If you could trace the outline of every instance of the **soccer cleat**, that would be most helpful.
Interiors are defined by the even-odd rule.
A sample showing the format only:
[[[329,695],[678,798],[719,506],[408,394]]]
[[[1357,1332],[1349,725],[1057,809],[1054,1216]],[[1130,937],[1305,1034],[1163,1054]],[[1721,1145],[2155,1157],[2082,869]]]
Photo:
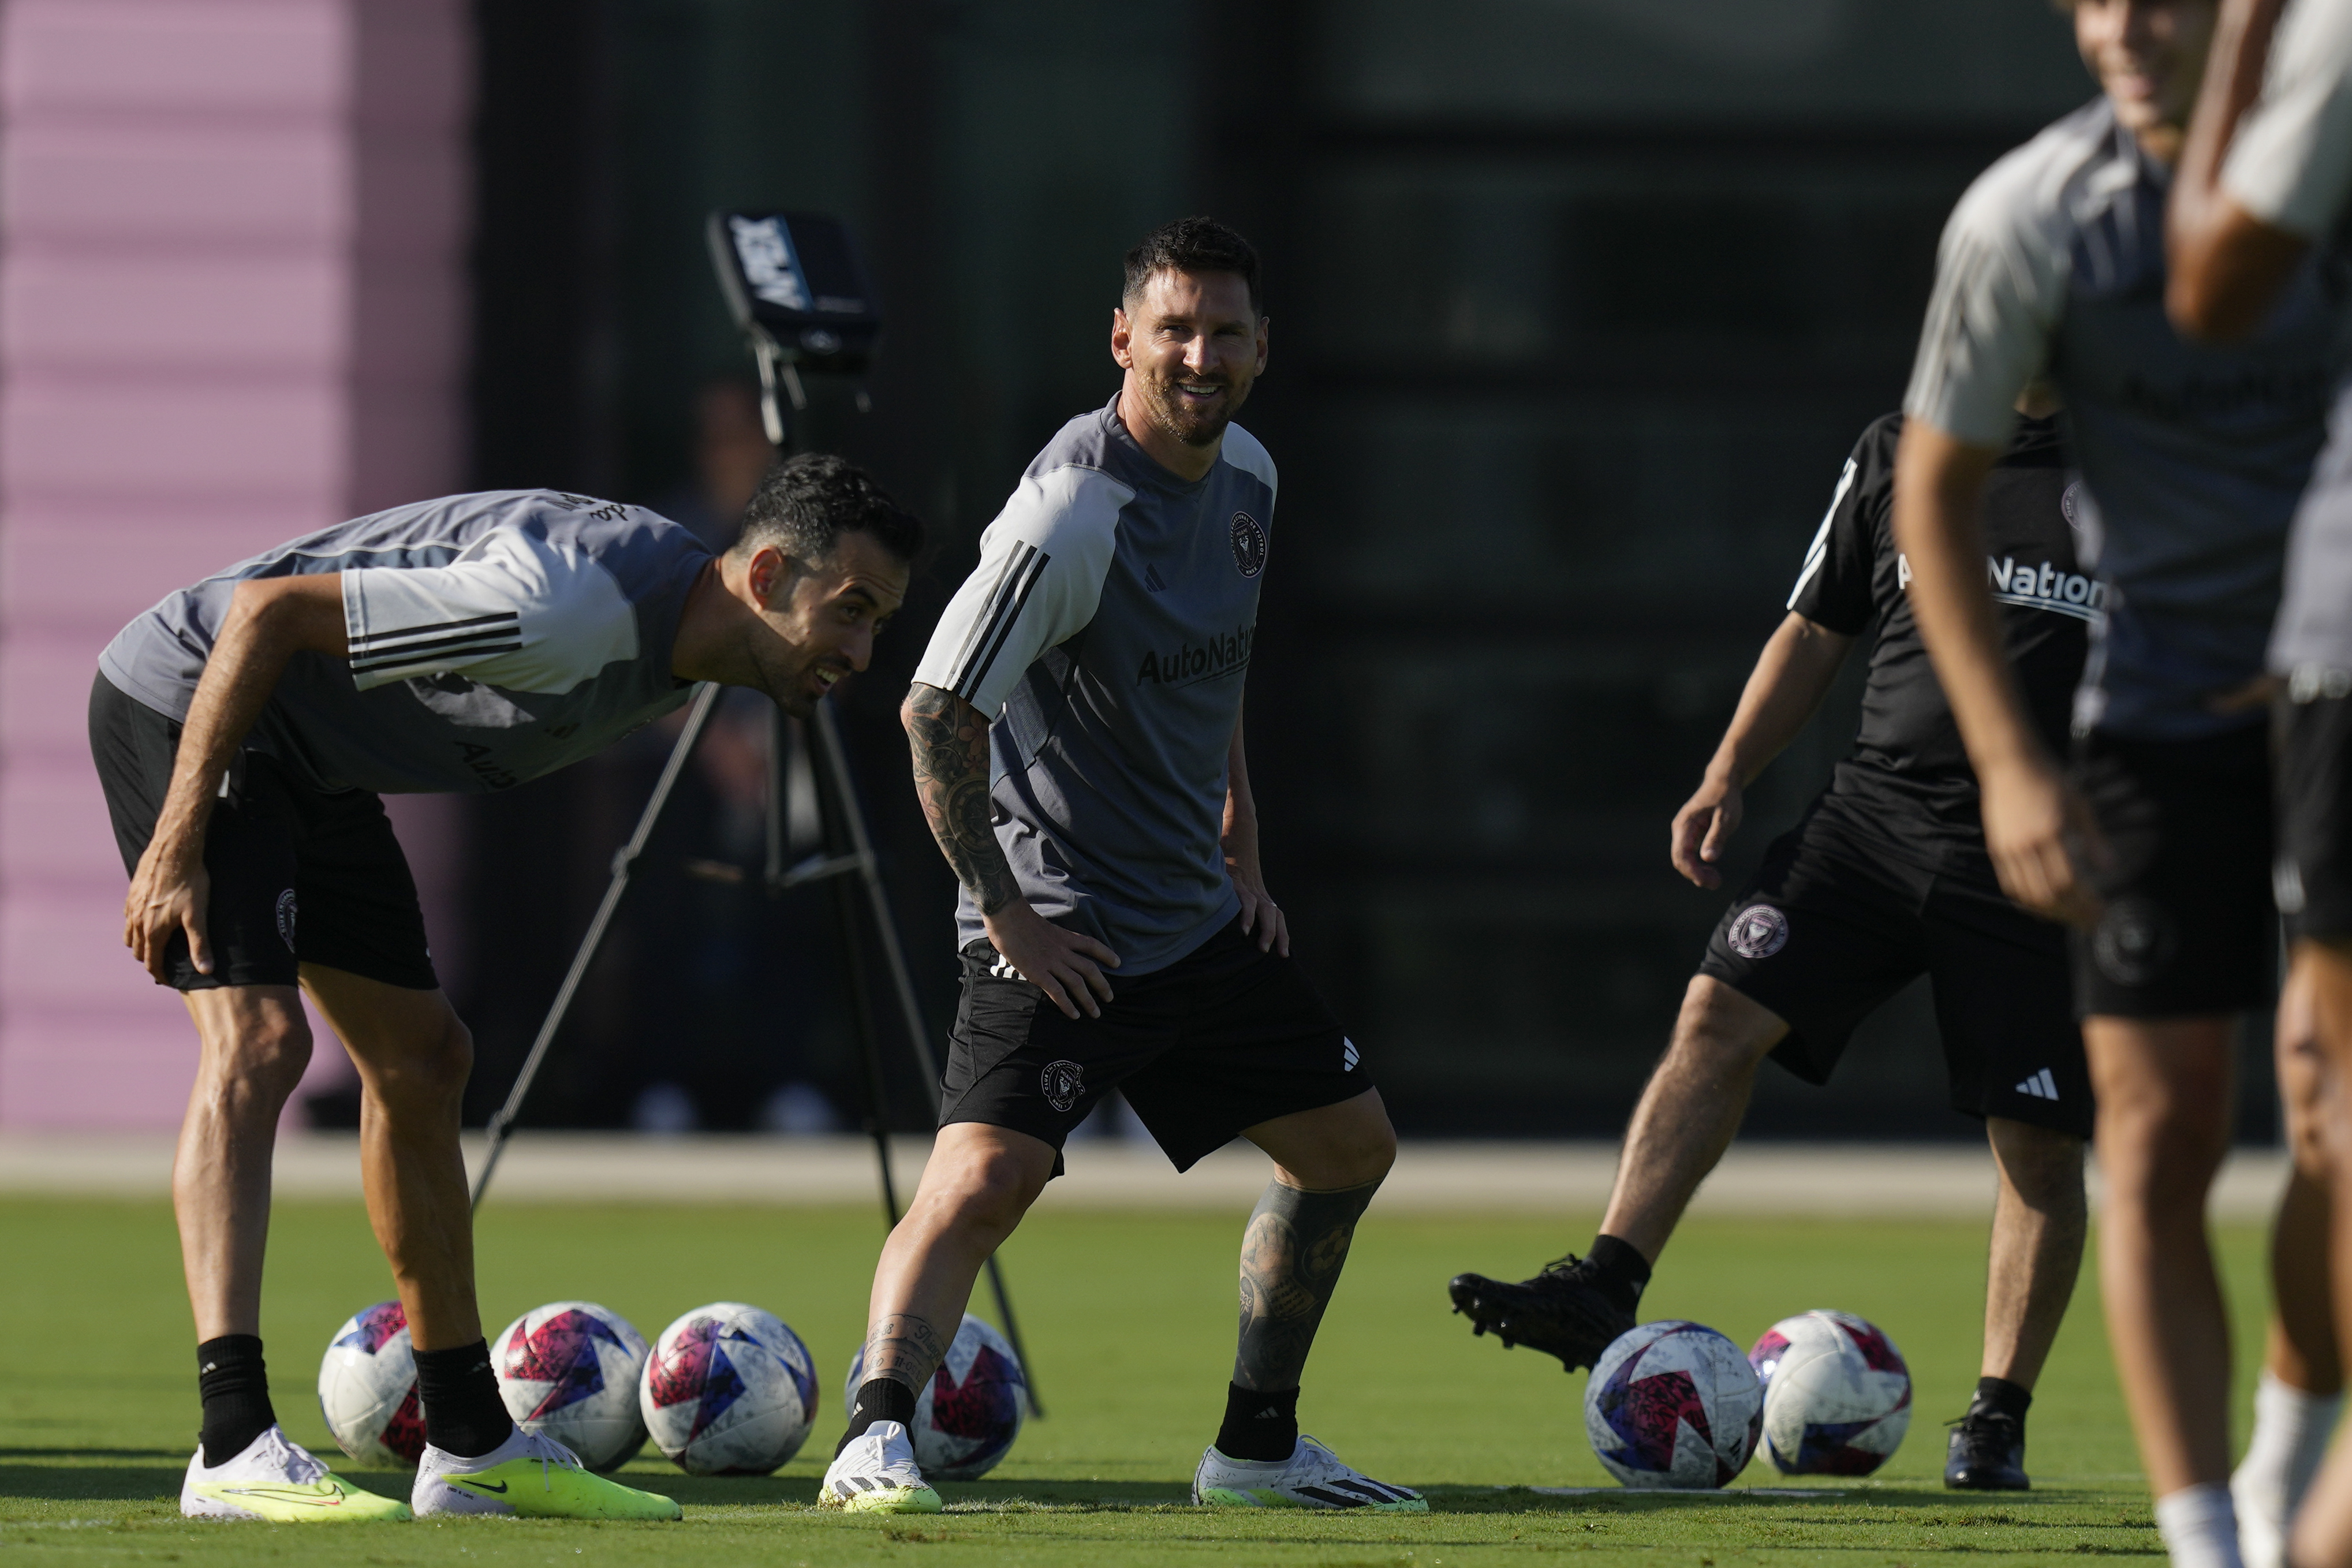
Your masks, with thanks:
[[[1996,1490],[2031,1490],[2031,1480],[2023,1468],[2024,1445],[2022,1423],[2014,1416],[1988,1410],[1976,1410],[1951,1426],[1944,1479],[1948,1489]]]
[[[478,1515],[621,1521],[676,1521],[682,1517],[678,1504],[667,1497],[626,1487],[586,1470],[573,1452],[558,1441],[517,1428],[503,1445],[478,1458],[461,1458],[428,1444],[421,1459],[412,1496],[417,1517]]]
[[[939,1493],[925,1481],[915,1459],[908,1428],[895,1421],[878,1421],[842,1447],[824,1474],[816,1506],[850,1511],[890,1514],[939,1513],[944,1506]]]
[[[182,1513],[192,1519],[259,1521],[279,1523],[398,1521],[411,1519],[409,1506],[351,1486],[335,1477],[325,1464],[287,1436],[275,1423],[239,1453],[218,1466],[205,1467],[202,1446],[189,1465],[181,1496]]]
[[[1370,1479],[1339,1460],[1328,1448],[1312,1437],[1300,1436],[1289,1459],[1279,1461],[1243,1461],[1225,1457],[1213,1446],[1204,1451],[1193,1482],[1193,1501],[1201,1506],[1228,1508],[1263,1508],[1426,1512],[1427,1500],[1410,1489]]]
[[[1507,1349],[1520,1343],[1560,1358],[1567,1372],[1592,1366],[1611,1343],[1635,1325],[1633,1313],[1613,1304],[1591,1279],[1592,1266],[1572,1254],[1550,1263],[1533,1279],[1513,1284],[1469,1273],[1455,1276],[1448,1286],[1454,1310],[1470,1317],[1475,1334],[1496,1333]]]

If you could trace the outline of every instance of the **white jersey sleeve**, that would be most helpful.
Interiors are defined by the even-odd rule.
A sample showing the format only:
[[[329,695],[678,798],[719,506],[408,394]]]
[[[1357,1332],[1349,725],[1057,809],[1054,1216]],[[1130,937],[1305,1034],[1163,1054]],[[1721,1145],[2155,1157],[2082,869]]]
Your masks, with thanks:
[[[1974,183],[1955,208],[1940,240],[1936,279],[1904,405],[1906,415],[1973,446],[2000,447],[2014,429],[2014,400],[2043,366],[2062,313],[2067,287],[2068,247],[2062,230],[2064,146],[2051,147],[2051,132],[1998,162]]]
[[[2291,0],[2273,38],[2262,95],[2239,121],[2222,172],[2222,187],[2247,213],[2269,225],[2311,239],[2330,230],[2352,197],[2352,0]]]
[[[981,540],[981,563],[950,602],[914,674],[915,681],[950,692],[992,721],[1026,669],[1043,653],[1081,631],[1093,618],[1114,552],[1118,515],[1136,493],[1099,469],[1072,465],[1025,478]]]
[[[341,574],[351,667],[356,687],[362,691],[422,676],[456,673],[511,690],[567,693],[614,661],[635,658],[639,650],[636,614],[620,584],[606,568],[578,550],[556,545],[520,528],[493,529],[446,566],[361,568]]]

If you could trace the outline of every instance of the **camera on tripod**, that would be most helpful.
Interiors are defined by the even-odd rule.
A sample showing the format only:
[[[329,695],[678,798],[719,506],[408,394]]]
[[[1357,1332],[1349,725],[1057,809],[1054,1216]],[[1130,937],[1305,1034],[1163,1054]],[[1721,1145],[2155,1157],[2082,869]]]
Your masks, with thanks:
[[[800,372],[856,377],[867,368],[881,328],[879,313],[846,226],[836,218],[814,213],[720,213],[711,214],[705,233],[722,291],[758,362],[766,435],[779,451],[787,448],[791,426],[778,397],[780,390],[794,413],[806,409],[807,400]],[[868,406],[862,388],[856,395],[861,413]]]

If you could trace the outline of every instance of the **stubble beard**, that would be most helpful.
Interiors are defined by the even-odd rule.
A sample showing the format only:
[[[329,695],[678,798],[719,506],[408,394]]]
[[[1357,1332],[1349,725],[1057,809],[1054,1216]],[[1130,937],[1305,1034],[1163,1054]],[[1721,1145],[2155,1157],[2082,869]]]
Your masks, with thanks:
[[[1149,402],[1156,422],[1164,432],[1184,445],[1200,449],[1215,445],[1224,434],[1238,402],[1231,382],[1223,383],[1228,393],[1213,413],[1201,414],[1188,407],[1172,380],[1149,384]]]

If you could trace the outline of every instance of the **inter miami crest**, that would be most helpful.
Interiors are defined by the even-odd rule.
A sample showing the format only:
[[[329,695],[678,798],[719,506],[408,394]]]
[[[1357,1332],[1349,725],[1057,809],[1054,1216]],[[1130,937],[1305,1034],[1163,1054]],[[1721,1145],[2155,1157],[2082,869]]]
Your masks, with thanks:
[[[1268,546],[1266,534],[1262,525],[1245,511],[1238,511],[1234,514],[1231,524],[1231,543],[1238,570],[1244,578],[1255,578],[1265,567]]]
[[[1738,956],[1753,961],[1768,958],[1780,952],[1789,939],[1789,924],[1783,912],[1767,904],[1759,903],[1743,910],[1733,918],[1727,932],[1727,943]]]
[[[1046,1065],[1041,1071],[1041,1089],[1049,1104],[1058,1112],[1068,1112],[1084,1092],[1082,1065],[1067,1059],[1059,1059]]]

